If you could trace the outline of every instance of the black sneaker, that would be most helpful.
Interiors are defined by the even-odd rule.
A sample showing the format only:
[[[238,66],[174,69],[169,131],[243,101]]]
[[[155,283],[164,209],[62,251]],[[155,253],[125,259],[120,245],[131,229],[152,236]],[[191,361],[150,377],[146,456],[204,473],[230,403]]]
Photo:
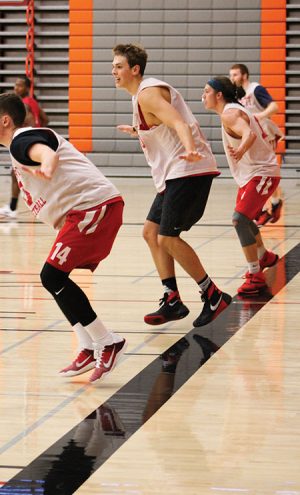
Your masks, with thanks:
[[[196,334],[192,337],[200,346],[203,353],[203,357],[200,362],[200,366],[202,366],[213,354],[219,350],[219,347],[213,342],[209,339],[200,335]]]
[[[183,337],[162,354],[160,356],[163,362],[162,369],[164,372],[171,373],[175,373],[178,362],[183,352],[189,347],[189,343],[185,337]]]
[[[207,292],[200,297],[204,303],[202,311],[198,317],[193,323],[194,327],[200,327],[205,325],[209,323],[215,319],[222,311],[226,309],[231,302],[232,298],[229,294],[222,292],[218,290],[214,290],[212,295],[210,299],[208,294],[210,287]]]
[[[175,291],[169,294],[165,292],[164,297],[160,299],[159,304],[160,305],[159,309],[155,312],[145,315],[144,320],[146,324],[153,325],[158,325],[163,324],[169,321],[177,320],[181,319],[185,317],[189,314],[189,310],[182,302],[179,295],[178,291]]]

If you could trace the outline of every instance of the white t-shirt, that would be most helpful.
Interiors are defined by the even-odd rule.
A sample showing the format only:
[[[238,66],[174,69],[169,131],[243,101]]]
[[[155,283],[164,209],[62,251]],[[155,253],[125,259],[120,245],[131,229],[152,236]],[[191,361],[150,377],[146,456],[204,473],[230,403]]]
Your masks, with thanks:
[[[255,95],[255,89],[260,86],[258,82],[251,82],[247,88],[245,95],[240,101],[244,107],[252,113],[257,113],[262,112],[265,108],[260,104]],[[263,118],[265,119],[260,119],[260,123],[262,127],[268,136],[267,140],[271,142],[275,139],[277,140],[283,137],[283,133],[276,124],[275,122],[268,118]]]
[[[104,203],[121,195],[116,188],[89,159],[77,150],[73,145],[49,128],[36,128],[28,127],[18,129],[14,134],[10,149],[12,164],[23,197],[29,209],[43,222],[57,228],[61,227],[68,212],[73,209],[82,210]],[[21,165],[27,165],[34,166],[27,153],[29,149],[35,143],[43,143],[55,150],[59,157],[59,164],[53,176],[49,181],[33,176],[29,173],[22,170]]]
[[[205,175],[212,174],[219,175],[217,164],[208,142],[204,136],[196,119],[188,106],[178,91],[168,84],[155,78],[143,79],[138,89],[137,94],[133,96],[132,100],[133,106],[133,125],[137,130],[141,145],[147,161],[151,168],[153,180],[158,193],[164,191],[166,180],[196,175]],[[145,129],[145,124],[138,105],[138,97],[141,91],[149,87],[165,87],[169,89],[171,97],[171,104],[180,114],[185,121],[190,125],[196,148],[205,157],[197,162],[191,163],[178,157],[187,153],[179,138],[175,130],[163,124]]]

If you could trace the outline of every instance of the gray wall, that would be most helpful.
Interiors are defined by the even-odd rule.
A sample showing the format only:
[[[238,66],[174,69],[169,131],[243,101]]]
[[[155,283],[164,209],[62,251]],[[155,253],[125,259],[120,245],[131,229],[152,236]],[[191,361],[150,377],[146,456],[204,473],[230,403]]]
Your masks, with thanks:
[[[131,123],[131,99],[129,94],[122,90],[115,90],[111,73],[112,47],[118,43],[140,43],[146,48],[149,58],[145,76],[153,76],[163,79],[178,89],[189,103],[221,164],[225,163],[221,141],[218,117],[205,111],[201,103],[201,90],[212,75],[227,74],[232,63],[241,62],[248,65],[253,79],[258,79],[260,66],[260,0],[181,0],[94,0],[93,69],[93,158],[100,166],[136,166],[145,167],[145,161],[138,142],[117,131],[115,126],[122,123]]]

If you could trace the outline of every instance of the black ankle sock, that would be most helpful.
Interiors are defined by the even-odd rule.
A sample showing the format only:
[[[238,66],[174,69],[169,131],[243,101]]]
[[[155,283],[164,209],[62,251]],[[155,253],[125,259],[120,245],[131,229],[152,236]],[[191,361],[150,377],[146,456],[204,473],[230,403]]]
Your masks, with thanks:
[[[19,198],[11,198],[10,205],[10,209],[13,211],[15,211],[17,207],[18,199]]]
[[[162,281],[162,285],[166,287],[171,291],[178,291],[176,279],[175,277],[169,277],[171,278],[163,279]]]

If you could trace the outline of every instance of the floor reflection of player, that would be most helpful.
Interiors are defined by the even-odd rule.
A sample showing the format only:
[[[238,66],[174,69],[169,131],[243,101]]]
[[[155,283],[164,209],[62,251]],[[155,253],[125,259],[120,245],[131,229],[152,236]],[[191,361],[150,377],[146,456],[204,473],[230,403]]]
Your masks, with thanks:
[[[44,479],[44,490],[43,495],[63,495],[72,494],[93,472],[98,465],[103,463],[112,453],[112,442],[121,442],[125,434],[125,430],[115,409],[106,403],[99,407],[87,417],[74,429],[74,433],[64,447],[61,453],[57,455]]]
[[[189,347],[189,343],[186,338],[182,338],[161,355],[162,365],[161,371],[155,381],[143,414],[143,423],[147,421],[171,396],[173,392],[176,371],[178,363],[184,351]]]
[[[208,361],[212,355],[220,349],[220,347],[218,346],[213,342],[209,339],[200,335],[196,334],[193,337],[195,341],[199,344],[203,353],[203,357],[200,361],[200,367]]]

